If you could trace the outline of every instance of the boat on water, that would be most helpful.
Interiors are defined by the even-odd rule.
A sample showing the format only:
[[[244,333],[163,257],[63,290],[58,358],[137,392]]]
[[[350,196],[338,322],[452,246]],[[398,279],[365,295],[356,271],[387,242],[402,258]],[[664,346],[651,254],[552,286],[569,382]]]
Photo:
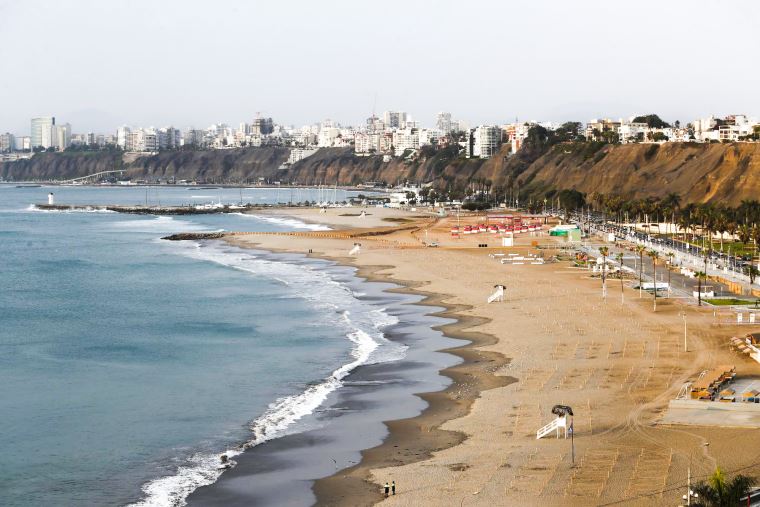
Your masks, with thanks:
[[[39,188],[42,186],[38,184],[31,184],[29,185],[16,185],[15,189],[16,188]]]

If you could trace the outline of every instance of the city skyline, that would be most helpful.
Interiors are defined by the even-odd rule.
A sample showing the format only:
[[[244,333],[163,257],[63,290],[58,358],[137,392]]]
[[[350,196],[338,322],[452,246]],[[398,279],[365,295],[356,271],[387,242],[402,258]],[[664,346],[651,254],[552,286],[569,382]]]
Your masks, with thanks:
[[[688,2],[642,3],[618,8],[600,2],[564,3],[547,1],[529,5],[505,5],[489,1],[466,7],[453,3],[393,3],[356,19],[349,3],[279,5],[210,5],[198,2],[166,2],[151,8],[151,16],[145,16],[142,2],[109,2],[107,6],[84,0],[63,5],[41,1],[0,3],[0,56],[14,76],[0,85],[0,94],[16,98],[4,108],[1,129],[25,133],[30,117],[54,115],[71,123],[79,131],[107,132],[119,125],[167,125],[204,127],[213,123],[244,121],[259,111],[283,124],[301,125],[332,118],[343,124],[358,124],[372,113],[389,109],[409,111],[426,125],[443,109],[474,124],[494,124],[514,120],[577,121],[652,112],[671,120],[758,110],[760,105],[749,86],[733,86],[727,94],[727,73],[706,70],[708,63],[720,57],[721,69],[739,69],[733,80],[750,85],[758,80],[758,71],[742,63],[752,44],[752,21],[760,11],[758,6],[745,2],[698,10]],[[31,25],[38,36],[24,36]],[[716,37],[730,42],[728,51]]]

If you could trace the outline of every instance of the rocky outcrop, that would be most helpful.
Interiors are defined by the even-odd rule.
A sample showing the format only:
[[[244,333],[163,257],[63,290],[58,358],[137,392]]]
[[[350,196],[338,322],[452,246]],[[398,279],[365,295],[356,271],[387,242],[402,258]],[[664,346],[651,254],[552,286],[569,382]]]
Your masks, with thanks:
[[[181,233],[175,234],[161,238],[161,239],[171,241],[195,240],[214,239],[219,239],[224,237],[229,233],[221,232],[215,232],[211,233]]]

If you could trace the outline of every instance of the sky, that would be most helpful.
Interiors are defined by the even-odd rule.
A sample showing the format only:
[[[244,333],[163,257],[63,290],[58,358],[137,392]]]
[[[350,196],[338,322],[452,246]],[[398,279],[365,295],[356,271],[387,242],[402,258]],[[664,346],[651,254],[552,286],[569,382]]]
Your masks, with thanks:
[[[112,132],[120,125],[204,128],[219,121],[235,126],[261,113],[278,123],[299,126],[331,118],[345,125],[362,123],[374,111],[405,110],[424,125],[433,126],[437,111],[448,111],[473,126],[518,120],[565,121],[655,113],[669,121],[687,122],[702,116],[742,113],[760,117],[760,68],[757,61],[760,2],[691,0],[649,1],[532,0],[520,2],[489,0],[385,0],[381,1],[331,0],[247,1],[215,0],[0,0],[0,130],[28,136],[30,117],[53,115],[58,123],[70,122],[74,132]]]

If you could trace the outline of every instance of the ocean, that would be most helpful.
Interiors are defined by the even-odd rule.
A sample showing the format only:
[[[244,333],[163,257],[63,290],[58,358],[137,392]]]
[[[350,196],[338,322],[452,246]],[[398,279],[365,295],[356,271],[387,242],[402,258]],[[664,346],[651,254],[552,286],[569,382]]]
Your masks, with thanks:
[[[449,382],[436,371],[457,361],[451,355],[432,352],[451,342],[420,331],[416,339],[393,338],[394,330],[408,326],[431,327],[421,307],[403,322],[399,319],[419,297],[385,295],[386,284],[370,284],[356,278],[353,270],[330,262],[235,248],[219,241],[166,242],[160,236],[185,231],[255,230],[260,231],[319,230],[325,227],[286,218],[232,214],[171,217],[100,212],[44,212],[33,209],[32,203],[46,201],[51,190],[60,204],[181,204],[213,201],[273,203],[287,201],[288,191],[275,189],[203,189],[179,187],[44,187],[22,188],[0,184],[0,257],[3,289],[0,293],[0,410],[0,495],[3,505],[184,505],[191,493],[220,479],[219,461],[221,453],[242,461],[241,445],[257,448],[293,435],[333,431],[340,426],[329,409],[350,393],[350,377],[363,367],[401,364],[411,358],[426,367],[416,380],[404,379],[402,391],[394,391],[394,409],[382,413],[403,417],[417,414],[425,405],[411,393],[443,388]],[[303,456],[299,488],[275,488],[258,504],[282,505],[280,494],[289,495],[288,504],[308,505],[313,501],[307,481],[332,473],[339,462],[320,456],[312,462]],[[362,423],[373,429],[339,446],[347,467],[363,448],[380,442],[385,432],[380,415]],[[299,466],[278,467],[278,478],[267,477],[270,484],[288,486]],[[298,200],[325,198],[326,190],[299,191]],[[327,198],[344,200],[348,194],[339,190]],[[360,394],[383,399],[375,388]],[[239,491],[238,503],[246,504],[246,492]]]

